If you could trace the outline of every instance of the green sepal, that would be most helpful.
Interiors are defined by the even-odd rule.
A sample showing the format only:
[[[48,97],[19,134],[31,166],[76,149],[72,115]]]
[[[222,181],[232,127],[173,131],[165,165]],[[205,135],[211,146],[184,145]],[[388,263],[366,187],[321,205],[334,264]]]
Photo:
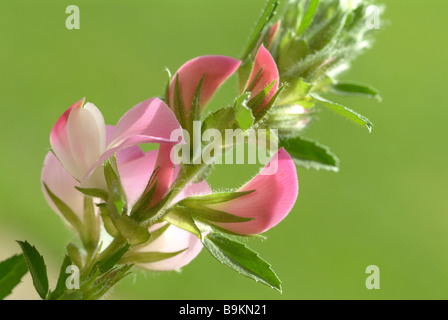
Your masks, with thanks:
[[[88,196],[103,199],[101,200],[107,201],[108,197],[109,196],[107,191],[101,189],[95,188],[83,188],[76,186],[75,187],[76,189],[85,195]]]
[[[195,235],[200,239],[202,239],[202,235],[200,229],[199,229],[190,213],[186,208],[178,206],[174,206],[163,218],[165,221],[179,228],[191,233]]]
[[[116,250],[110,255],[103,259],[102,259],[95,264],[92,269],[90,275],[95,274],[95,272],[102,274],[107,272],[114,268],[116,264],[118,264],[126,252],[128,252],[130,245],[128,242],[121,247]]]
[[[208,129],[215,129],[221,132],[221,134],[225,135],[225,129],[234,129],[238,128],[236,121],[236,114],[235,109],[232,105],[231,107],[225,107],[218,110],[208,115],[204,121],[202,127],[202,134]]]
[[[382,99],[377,90],[367,85],[363,85],[354,83],[338,83],[332,84],[329,88],[330,92],[337,95],[346,96],[362,96],[377,99],[375,100],[381,101]]]
[[[251,193],[256,190],[251,190],[249,191],[237,192],[232,192],[216,193],[205,195],[195,196],[191,196],[180,201],[180,205],[198,204],[204,205],[211,204],[216,204],[225,202],[233,200],[242,197]]]
[[[184,249],[179,251],[173,252],[134,252],[130,253],[124,257],[123,258],[123,262],[127,263],[131,262],[136,264],[151,263],[164,260],[170,258],[174,257],[188,249]]]
[[[26,260],[23,254],[15,255],[5,260],[0,263],[0,300],[2,300],[7,296],[11,294],[13,289],[20,283],[23,276],[28,272],[28,268]]]
[[[176,74],[175,79],[174,91],[173,100],[173,106],[172,106],[177,119],[182,128],[188,130],[190,133],[191,129],[188,124],[187,117],[185,110],[184,103],[181,95],[179,81],[179,76],[180,75]]]
[[[48,187],[45,183],[43,183],[44,187],[50,198],[64,217],[75,229],[78,233],[82,234],[83,226],[81,221],[71,208],[55,195]]]
[[[223,264],[243,275],[268,286],[281,292],[281,282],[269,264],[259,257],[258,253],[250,249],[244,244],[236,241],[217,233],[211,233],[204,237],[203,243],[205,247],[210,253],[214,257]]]
[[[46,266],[43,258],[34,246],[32,246],[26,241],[17,241],[20,246],[22,250],[32,277],[34,286],[39,295],[42,299],[46,299],[48,293],[49,287],[47,272]]]
[[[84,220],[85,228],[83,229],[83,233],[82,238],[85,245],[86,249],[91,250],[95,249],[97,247],[100,235],[100,222],[98,217],[95,212],[95,206],[91,197],[84,197]]]
[[[286,86],[286,84],[280,86],[276,92],[269,101],[262,109],[255,113],[255,123],[257,123],[264,119],[267,114],[268,114],[270,110],[274,105],[276,103],[277,99],[282,92]]]
[[[190,213],[194,220],[198,220],[207,222],[222,223],[238,223],[250,221],[255,218],[242,217],[234,215],[228,213],[223,211],[217,210],[204,206],[197,204],[190,203],[190,205],[184,208]]]
[[[262,13],[262,14],[258,20],[256,25],[250,36],[247,44],[243,52],[241,59],[242,61],[246,60],[255,48],[262,34],[265,27],[273,17],[276,9],[278,5],[278,0],[269,0],[266,5]]]
[[[68,254],[72,262],[81,269],[83,265],[83,255],[81,252],[81,251],[78,246],[71,242],[66,246],[67,255]]]
[[[330,152],[329,148],[309,139],[302,137],[295,137],[290,139],[280,139],[280,147],[283,147],[290,155],[297,166],[302,166],[308,169],[310,168],[318,170],[321,169],[339,172],[339,161],[337,157]]]
[[[132,245],[136,245],[147,242],[150,238],[150,234],[148,231],[148,229],[142,226],[130,217],[126,215],[122,215],[118,220],[114,222],[114,224],[118,232],[126,239],[128,239],[128,242]]]
[[[365,117],[346,107],[336,103],[323,98],[315,94],[311,95],[315,101],[336,113],[355,123],[359,125],[367,128],[371,133],[373,125],[370,120]]]
[[[306,30],[313,20],[315,13],[316,13],[319,2],[319,0],[310,0],[307,8],[301,21],[300,26],[297,32],[298,37],[299,36]]]
[[[250,97],[250,93],[246,92],[235,99],[234,105],[236,116],[236,120],[238,124],[238,125],[242,130],[246,130],[250,128],[254,122],[255,119],[253,115],[252,110],[248,107],[247,102],[248,102]]]

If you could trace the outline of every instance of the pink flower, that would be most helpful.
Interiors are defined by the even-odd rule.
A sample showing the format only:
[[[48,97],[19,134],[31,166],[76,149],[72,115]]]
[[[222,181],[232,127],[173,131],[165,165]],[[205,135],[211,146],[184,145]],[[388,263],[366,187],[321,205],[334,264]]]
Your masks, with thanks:
[[[117,164],[121,180],[127,199],[129,207],[133,206],[142,194],[156,166],[158,155],[163,149],[150,151],[145,153],[136,145],[119,151],[117,155]],[[194,259],[202,249],[201,241],[194,235],[175,226],[170,225],[159,238],[139,250],[139,252],[160,252],[169,253],[185,250],[173,257],[164,260],[138,265],[141,267],[152,270],[172,270],[181,268]],[[55,195],[70,207],[70,208],[82,221],[83,213],[84,196],[74,188],[80,184],[67,172],[59,161],[52,153],[48,153],[45,159],[42,174],[42,180]],[[210,188],[204,180],[203,182],[187,186],[174,201],[178,201],[188,196],[211,192]],[[46,200],[54,211],[61,214],[44,188],[43,189]],[[150,227],[149,231],[152,232],[164,226],[166,223],[159,223]],[[174,180],[178,172],[174,172],[168,183],[168,188]],[[164,162],[163,166],[170,167],[169,163]]]
[[[84,104],[84,98],[72,106],[62,115],[53,128],[50,137],[52,150],[63,166],[76,180],[82,182],[83,186],[104,188],[104,177],[101,170],[95,170],[98,166],[114,153],[124,148],[142,143],[163,143],[174,144],[178,142],[170,139],[171,131],[181,128],[174,114],[164,102],[156,98],[152,98],[144,101],[130,109],[119,121],[112,133],[107,138],[106,126],[101,112],[91,103]]]
[[[167,189],[176,178],[178,171],[173,167],[171,162],[160,162],[156,165],[157,160],[163,158],[167,155],[160,156],[160,152],[169,154],[169,149],[162,149],[150,151],[145,153],[136,150],[130,151],[126,149],[119,152],[117,156],[117,161],[121,179],[130,206],[132,206],[141,196],[155,168],[160,165],[158,171],[163,170],[167,167],[173,168],[170,175],[166,174],[161,174],[157,184],[167,185]],[[137,266],[152,270],[157,270],[162,271],[178,269],[188,264],[199,254],[203,247],[201,241],[195,235],[173,225],[170,225],[161,236],[144,247],[139,249],[138,252],[176,252],[185,250],[179,254],[170,258],[155,262],[140,264]],[[174,199],[174,203],[179,201],[188,196],[195,195],[212,193],[209,185],[204,181],[196,184],[192,184],[188,186]],[[154,225],[150,227],[149,231],[152,232],[164,226],[167,223],[163,222]],[[164,186],[162,193],[166,192]]]
[[[255,112],[258,112],[265,107],[277,91],[279,86],[279,74],[276,63],[271,55],[267,49],[262,45],[261,45],[257,53],[252,70],[246,85],[245,91],[247,90],[251,92],[251,98],[253,98],[262,91],[270,84],[275,81],[274,85],[270,90],[268,94],[260,106]]]
[[[266,166],[261,170],[259,174],[239,189],[238,191],[255,191],[244,196],[223,203],[211,205],[207,205],[208,207],[242,217],[254,218],[254,220],[240,223],[220,223],[219,226],[230,231],[241,234],[256,234],[261,233],[273,227],[286,217],[291,210],[298,196],[298,182],[295,165],[288,153],[282,147]],[[265,174],[272,171],[271,167],[278,168],[274,174]]]
[[[231,57],[215,55],[208,55],[195,58],[187,62],[179,68],[170,84],[169,91],[169,104],[172,109],[173,107],[176,78],[178,77],[180,91],[186,113],[188,115],[191,108],[192,101],[197,88],[202,77],[204,77],[201,90],[200,101],[201,110],[204,109],[216,91],[238,68],[241,62]]]

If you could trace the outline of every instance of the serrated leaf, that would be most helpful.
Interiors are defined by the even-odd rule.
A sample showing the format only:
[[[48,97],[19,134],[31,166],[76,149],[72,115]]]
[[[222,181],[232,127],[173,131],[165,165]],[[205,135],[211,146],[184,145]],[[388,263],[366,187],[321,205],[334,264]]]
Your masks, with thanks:
[[[310,0],[306,11],[300,24],[299,31],[298,29],[297,35],[300,36],[308,27],[311,23],[315,14],[316,13],[319,2],[319,0]]]
[[[66,255],[61,266],[59,275],[57,283],[55,289],[50,294],[48,300],[54,300],[59,298],[64,292],[66,288],[66,280],[69,275],[66,272],[67,267],[71,265],[72,263],[71,258],[67,255]]]
[[[353,122],[361,126],[365,127],[371,132],[373,125],[370,120],[365,117],[346,107],[336,103],[328,100],[317,95],[313,94],[312,97],[314,100],[327,108]]]
[[[352,83],[337,83],[330,86],[330,92],[334,94],[345,96],[363,96],[376,99],[380,102],[382,100],[377,90],[369,86],[365,85],[358,84]]]
[[[11,257],[5,260],[0,263],[0,300],[2,300],[7,296],[12,293],[12,290],[20,283],[23,276],[28,272],[28,268],[26,260],[22,254]]]
[[[272,18],[278,5],[278,0],[269,0],[266,5],[262,13],[262,14],[258,20],[256,25],[250,36],[247,44],[243,52],[241,60],[245,60],[255,48],[260,37],[265,27],[269,22]]]
[[[41,298],[44,299],[47,297],[49,286],[46,266],[43,258],[34,246],[32,246],[27,242],[17,241],[21,247],[29,269],[32,277],[34,286],[38,293]]]
[[[259,257],[258,253],[250,249],[243,244],[228,238],[220,234],[210,233],[204,239],[203,243],[206,248],[218,261],[243,275],[268,286],[281,292],[281,282],[268,263]]]
[[[313,140],[301,137],[297,137],[289,139],[280,139],[280,147],[284,147],[285,149],[290,155],[296,165],[308,168],[329,170],[338,172],[339,168],[338,167],[339,161],[337,157],[329,151],[328,147],[319,144]]]

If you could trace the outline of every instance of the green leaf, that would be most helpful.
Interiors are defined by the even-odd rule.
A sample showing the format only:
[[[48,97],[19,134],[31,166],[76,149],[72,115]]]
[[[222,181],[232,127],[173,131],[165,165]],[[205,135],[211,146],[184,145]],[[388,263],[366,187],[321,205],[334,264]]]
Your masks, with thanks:
[[[46,299],[49,287],[46,266],[43,258],[34,246],[32,246],[27,242],[17,241],[21,247],[27,263],[29,269],[32,276],[34,286],[42,299]]]
[[[353,122],[361,126],[365,127],[371,132],[373,125],[370,120],[365,117],[346,107],[336,103],[323,98],[319,96],[314,94],[312,96],[314,100],[327,108]]]
[[[79,218],[69,206],[67,205],[52,192],[44,182],[43,184],[45,189],[51,199],[61,213],[68,222],[81,234],[82,230],[83,229],[81,220]]]
[[[250,97],[250,93],[246,92],[240,96],[235,100],[234,106],[236,114],[236,119],[239,126],[242,130],[246,130],[250,128],[252,125],[255,119],[251,110],[247,105],[247,103]]]
[[[302,34],[308,27],[311,23],[315,14],[316,13],[319,2],[319,0],[310,0],[309,3],[308,7],[301,22],[299,29],[297,33],[298,36]]]
[[[240,192],[235,192],[215,193],[206,195],[196,196],[191,196],[182,200],[180,203],[182,205],[187,205],[191,203],[198,203],[203,205],[212,204],[216,204],[225,202],[242,197],[255,191],[256,190],[252,190],[248,191]]]
[[[68,255],[66,255],[61,266],[59,275],[57,283],[55,289],[50,294],[48,300],[54,300],[60,298],[64,292],[66,288],[66,280],[68,276],[68,274],[66,274],[66,270],[68,266],[69,266],[73,263]]]
[[[338,83],[330,86],[330,92],[338,95],[349,96],[363,96],[376,99],[380,102],[382,100],[377,90],[369,86],[352,83]]]
[[[92,269],[92,273],[98,270],[100,274],[102,274],[109,271],[119,262],[126,252],[128,252],[130,245],[131,244],[127,243],[125,245],[118,249],[112,254],[101,260],[96,263]]]
[[[281,282],[268,263],[259,257],[258,253],[250,249],[241,243],[230,239],[220,234],[210,233],[204,239],[203,243],[206,248],[218,261],[243,275],[268,286],[281,292]]]
[[[195,235],[200,239],[202,239],[202,235],[194,220],[191,215],[187,209],[179,206],[176,206],[166,214],[163,219],[169,223],[177,227],[182,229]]]
[[[0,263],[0,300],[2,300],[7,296],[12,293],[12,290],[20,283],[22,278],[28,271],[28,267],[24,256],[21,254],[13,256],[6,260]]]
[[[266,6],[255,27],[243,52],[241,60],[245,60],[251,53],[254,49],[265,27],[269,22],[272,18],[278,5],[278,0],[269,0],[266,5]]]
[[[104,190],[96,188],[83,188],[75,186],[76,189],[85,195],[102,199],[106,201],[107,201],[108,197],[108,192]]]
[[[280,147],[284,147],[285,149],[290,155],[296,165],[308,168],[329,170],[338,172],[339,168],[338,167],[339,161],[337,157],[329,151],[328,147],[319,144],[313,140],[301,137],[297,137],[289,139],[280,139]]]

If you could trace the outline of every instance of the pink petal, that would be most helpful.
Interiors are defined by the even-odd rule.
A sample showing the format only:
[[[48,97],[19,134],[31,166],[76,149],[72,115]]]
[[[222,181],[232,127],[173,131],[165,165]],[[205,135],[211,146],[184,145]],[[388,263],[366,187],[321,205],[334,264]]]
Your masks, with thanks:
[[[236,233],[245,234],[256,234],[261,233],[275,226],[288,215],[295,203],[298,193],[298,183],[295,165],[288,153],[282,147],[268,164],[260,173],[238,190],[243,191],[257,190],[247,195],[224,203],[213,205],[209,205],[209,207],[243,217],[250,217],[255,219],[250,221],[241,223],[226,223],[218,224],[222,227]],[[277,169],[274,174],[267,174],[271,169],[270,165]]]
[[[251,90],[251,98],[255,97],[259,93],[275,80],[276,81],[258,110],[262,109],[266,105],[276,92],[279,86],[279,75],[276,63],[267,49],[262,45],[261,45],[257,53],[251,73],[248,81],[246,85],[246,91],[258,74],[258,75],[253,86]]]
[[[43,185],[45,183],[52,193],[53,193],[65,203],[81,218],[83,217],[83,206],[84,204],[83,195],[74,188],[79,184],[64,168],[58,159],[54,155],[53,153],[49,152],[46,156],[41,174],[42,188],[45,198],[50,206],[54,211],[62,216],[62,215],[50,198]]]
[[[143,193],[154,170],[157,156],[157,150],[152,150],[145,153],[138,147],[131,147],[119,151],[117,154],[117,164],[120,177],[127,199],[129,207],[132,207]]]
[[[74,108],[68,117],[67,126],[68,141],[78,168],[81,172],[77,174],[71,172],[76,179],[81,180],[91,167],[98,159],[105,149],[106,141],[106,128],[103,116],[96,106],[91,103],[87,103],[81,108]]]
[[[53,151],[62,162],[69,172],[75,173],[75,175],[79,175],[80,171],[77,166],[74,156],[70,147],[67,130],[67,124],[69,116],[73,109],[81,108],[85,101],[85,97],[74,104],[68,109],[66,110],[53,127],[50,136],[50,143]]]
[[[176,77],[179,76],[179,86],[183,102],[183,104],[187,114],[189,113],[192,101],[198,85],[202,77],[204,76],[200,99],[201,110],[203,110],[216,91],[238,68],[241,62],[231,57],[215,55],[208,55],[195,58],[182,65],[176,73],[170,85],[169,92],[169,96],[170,106],[173,107],[174,92]]]
[[[99,165],[116,152],[122,149],[142,143],[165,143],[174,144],[179,142],[171,138],[171,133],[175,130],[182,130],[174,114],[164,102],[157,98],[151,98],[140,103],[127,112],[119,121],[115,129],[109,128],[108,144],[105,152],[100,156],[96,162],[90,169],[82,180],[86,180],[93,170]]]
[[[269,30],[268,36],[267,43],[268,48],[270,48],[274,39],[277,34],[278,33],[281,22],[279,19],[274,25],[273,24]]]
[[[162,235],[143,249],[139,250],[141,252],[176,252],[186,249],[183,252],[173,257],[156,262],[143,264],[138,264],[138,266],[147,269],[157,271],[164,271],[173,270],[181,268],[189,263],[199,254],[202,249],[202,243],[196,236],[188,232],[174,226],[170,225]],[[150,230],[150,232],[164,225],[162,222],[153,226]]]
[[[124,148],[122,147],[143,143],[163,142],[174,143],[179,142],[171,140],[171,133],[175,130],[181,128],[174,114],[164,102],[157,98],[150,98],[136,105],[122,116],[112,133],[107,149]]]
[[[150,204],[150,208],[151,207],[158,203],[166,194],[171,184],[173,176],[174,169],[174,165],[171,160],[170,155],[173,145],[165,144],[160,144],[158,152],[155,167],[157,170],[154,177],[157,184],[155,192]]]

